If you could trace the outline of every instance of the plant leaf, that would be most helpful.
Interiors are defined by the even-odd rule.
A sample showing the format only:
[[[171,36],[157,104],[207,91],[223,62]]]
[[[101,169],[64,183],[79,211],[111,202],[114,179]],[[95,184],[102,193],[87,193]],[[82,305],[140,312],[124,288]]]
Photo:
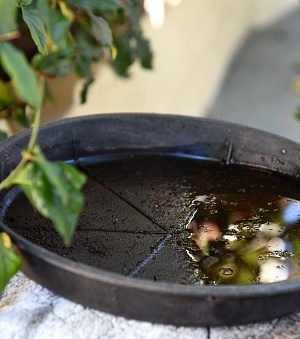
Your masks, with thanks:
[[[4,140],[8,137],[7,133],[1,130],[0,131],[0,142]]]
[[[131,66],[134,62],[135,58],[134,57],[134,52],[130,44],[130,39],[131,39],[130,35],[125,32],[122,36],[115,38],[114,42],[117,52],[116,58],[112,61],[112,65],[117,74],[124,77],[128,77],[129,76],[128,71],[129,66]]]
[[[80,93],[81,103],[85,103],[87,99],[88,90],[90,86],[94,80],[91,70],[92,63],[98,61],[102,58],[103,54],[103,49],[99,45],[95,37],[90,34],[81,27],[77,27],[75,34],[75,38],[77,45],[77,57],[75,61],[75,70],[78,76],[85,80]]]
[[[70,71],[72,66],[72,60],[64,55],[59,51],[57,52],[50,53],[44,56],[40,54],[36,54],[33,59],[32,61],[35,68],[37,70],[49,75],[56,76],[56,75],[61,76],[67,75]]]
[[[26,59],[23,53],[9,43],[5,42],[0,42],[0,57],[2,62],[2,66],[7,73],[11,77],[14,88],[17,94],[21,99],[35,108],[39,110],[42,100],[40,94],[38,82],[35,74],[33,70]]]
[[[9,87],[7,86],[9,85],[0,79],[0,112],[4,109],[6,108],[14,102],[14,98]]]
[[[17,4],[17,0],[0,0],[0,35],[10,33],[17,30],[16,17]]]
[[[137,49],[136,49],[138,57],[139,57],[140,61],[141,64],[143,68],[150,69],[152,68],[152,59],[153,57],[149,42],[149,41],[142,36],[140,32],[138,33],[136,33],[135,36],[137,44]]]
[[[19,126],[26,128],[30,128],[32,124],[32,121],[27,117],[25,107],[15,107],[13,111],[13,118],[15,119]]]
[[[67,0],[66,2],[70,5],[76,7],[82,8],[89,11],[111,11],[118,10],[120,7],[116,0]]]
[[[81,104],[85,103],[87,99],[87,95],[89,87],[94,81],[94,77],[92,76],[91,69],[91,60],[83,57],[76,59],[75,68],[76,73],[80,76],[80,77],[85,79],[84,83],[80,92]]]
[[[97,61],[100,60],[103,55],[103,51],[101,47],[99,45],[94,36],[93,36],[86,31],[80,27],[77,27],[75,38],[76,40],[78,53],[80,54],[80,57],[84,57],[87,60]]]
[[[90,13],[91,22],[91,26],[92,32],[98,42],[103,46],[111,46],[113,41],[112,34],[111,30],[106,20],[99,16],[96,16]]]
[[[31,4],[32,2],[32,0],[19,0],[18,3],[19,6],[27,6]]]
[[[298,106],[295,111],[294,114],[296,118],[300,120],[300,106]]]
[[[9,281],[20,268],[22,264],[22,258],[16,254],[12,248],[11,247],[11,242],[9,236],[5,233],[0,233],[0,292],[3,292],[4,288],[5,288]]]
[[[23,18],[27,25],[30,31],[32,38],[34,41],[40,53],[45,54],[46,48],[47,38],[45,28],[43,23],[39,16],[38,10],[28,7],[22,7],[22,14]]]
[[[74,21],[74,14],[70,8],[68,7],[64,1],[60,1],[59,4],[60,9],[62,14],[71,21]]]
[[[47,1],[39,0],[37,2],[39,13],[45,25],[49,43],[49,53],[46,55],[36,55],[33,60],[33,62],[36,68],[44,73],[54,76],[63,76],[71,72],[72,62],[75,57],[75,42],[70,32],[71,22],[69,18],[64,16],[58,8],[52,8]]]
[[[69,53],[72,48],[70,31],[71,21],[61,13],[59,9],[50,8],[48,1],[40,0],[37,2],[38,6],[39,14],[44,23],[45,23],[46,29],[51,38],[52,43],[54,43],[54,46],[52,46],[52,50],[58,49],[65,50]]]
[[[41,214],[50,219],[53,223],[56,230],[62,237],[67,246],[70,242],[75,229],[77,220],[83,206],[83,197],[80,189],[86,181],[85,176],[72,166],[63,162],[53,162],[47,161],[37,146],[34,150],[34,159],[25,165],[24,169],[12,183],[18,184],[31,202]]]

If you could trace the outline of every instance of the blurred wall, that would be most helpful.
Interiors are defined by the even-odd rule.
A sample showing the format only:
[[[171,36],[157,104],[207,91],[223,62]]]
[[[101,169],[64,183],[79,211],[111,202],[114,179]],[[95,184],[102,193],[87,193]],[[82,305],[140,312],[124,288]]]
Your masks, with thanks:
[[[154,67],[152,71],[142,70],[139,65],[133,66],[130,79],[119,79],[107,65],[101,64],[96,71],[96,80],[90,91],[87,105],[80,105],[78,99],[79,84],[76,86],[73,103],[65,115],[67,116],[109,112],[152,112],[203,115],[217,91],[229,64],[238,47],[251,29],[263,26],[283,15],[298,5],[298,0],[183,0],[179,7],[168,7],[166,11],[166,20],[163,28],[158,29],[152,28],[147,17],[144,21],[145,32],[152,44],[155,55],[154,62]],[[59,92],[59,85],[55,88]]]

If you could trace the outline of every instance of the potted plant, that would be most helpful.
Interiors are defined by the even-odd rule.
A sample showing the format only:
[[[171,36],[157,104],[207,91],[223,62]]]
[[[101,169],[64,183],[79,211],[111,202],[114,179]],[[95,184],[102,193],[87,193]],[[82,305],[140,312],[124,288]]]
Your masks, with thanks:
[[[104,114],[67,119],[42,126],[39,135],[39,144],[46,157],[53,160],[74,161],[87,175],[88,182],[83,189],[87,204],[80,218],[71,246],[65,247],[47,220],[33,210],[24,196],[15,188],[0,193],[1,228],[9,234],[22,255],[24,273],[56,294],[90,307],[122,316],[148,321],[188,326],[227,325],[265,320],[299,310],[300,295],[299,266],[299,188],[298,182],[300,163],[298,144],[268,133],[230,123],[190,117],[153,114]],[[30,137],[28,130],[1,142],[0,147],[0,159],[6,159],[0,174],[5,178],[19,161],[19,150],[24,149]],[[258,277],[257,268],[260,262],[264,267],[270,261],[275,266],[271,281],[276,281],[278,270],[289,280],[273,283],[260,283],[252,278]],[[220,279],[225,283],[218,286],[199,284],[202,279]],[[288,227],[277,218],[289,216]],[[244,284],[227,283],[239,277]],[[26,176],[20,177],[20,184],[26,183]],[[284,248],[276,249],[272,240]],[[79,176],[75,185],[81,185],[82,180]],[[59,212],[69,213],[63,206]],[[205,277],[202,269],[210,269]],[[207,222],[200,227],[203,216]],[[75,199],[77,193],[69,187]]]
[[[153,115],[111,115],[77,118],[46,125],[39,130],[44,103],[50,96],[46,77],[65,75],[74,67],[79,76],[85,79],[81,97],[85,102],[88,89],[93,80],[90,67],[93,62],[106,58],[120,75],[127,76],[129,67],[137,58],[145,68],[151,67],[151,51],[139,28],[140,1],[92,0],[28,0],[12,1],[0,0],[0,61],[7,80],[0,82],[0,110],[4,117],[12,115],[22,124],[33,128],[0,143],[1,172],[0,197],[1,228],[6,232],[0,234],[0,290],[4,289],[9,280],[22,264],[22,253],[24,264],[23,269],[30,277],[56,293],[87,306],[136,319],[180,325],[217,325],[249,322],[264,320],[298,310],[300,283],[297,279],[272,285],[259,284],[246,269],[254,263],[248,247],[240,244],[249,253],[240,267],[246,268],[240,281],[247,282],[252,278],[253,286],[198,286],[201,281],[216,284],[215,278],[220,276],[226,283],[237,276],[237,267],[232,260],[232,254],[224,261],[222,249],[227,250],[228,236],[252,241],[259,228],[253,229],[246,222],[241,229],[232,224],[248,215],[249,202],[234,211],[234,219],[225,217],[229,233],[223,232],[211,215],[217,214],[215,197],[211,200],[205,224],[197,216],[196,203],[206,203],[206,196],[195,196],[194,188],[203,185],[218,191],[226,181],[230,191],[236,181],[235,190],[243,195],[249,187],[250,167],[265,172],[269,176],[283,174],[295,180],[299,178],[299,145],[260,131],[227,123],[188,117]],[[101,232],[107,231],[110,251],[106,256],[113,264],[117,261],[122,273],[94,267],[83,261],[70,260],[52,252],[51,245],[59,243],[58,232],[66,246],[70,244],[83,204],[82,188],[87,179],[94,183],[91,192],[95,192],[96,182],[100,188],[97,194],[103,199],[104,213],[110,215],[112,223],[104,230],[96,218],[93,225],[100,229],[98,235],[92,234],[93,246],[87,246],[78,233],[87,238],[87,229],[78,229],[74,238],[74,253],[82,245],[88,258],[103,251]],[[128,171],[124,183],[119,184],[111,166],[111,182],[117,183],[115,187],[107,186],[85,163],[98,161],[100,157],[137,157],[149,155],[147,168],[155,168],[152,156],[183,161],[184,172],[176,171],[181,166],[178,161],[160,169],[159,175],[148,175],[148,191],[143,185],[144,175],[140,170]],[[266,200],[268,207],[276,210],[299,193],[294,182],[274,176],[273,193],[276,199]],[[18,16],[27,25],[38,52],[29,63],[25,56],[11,41],[19,36],[17,28]],[[32,229],[32,216],[37,214],[24,201],[18,190],[23,192],[39,214],[51,220],[57,233],[37,222],[38,228]],[[268,247],[262,247],[262,260],[293,257],[293,253],[287,250],[269,251]],[[180,275],[183,271],[189,275],[187,255],[192,258],[197,280],[195,286]],[[210,268],[211,258],[222,265],[212,270],[212,276],[202,275],[202,258]],[[205,161],[211,166],[218,166],[219,175],[212,179],[212,170],[198,171]],[[248,171],[242,186],[240,178],[232,168],[241,165]],[[266,177],[262,177],[261,185],[250,185],[256,194],[264,193]],[[117,212],[126,210],[127,228],[115,218]],[[237,204],[236,200],[222,200],[222,207]],[[106,205],[105,195],[113,198],[112,210]],[[71,160],[88,175],[82,173],[66,162]],[[257,212],[261,205],[256,203],[253,222],[257,223]],[[258,239],[265,246],[269,246],[269,237]],[[209,241],[214,243],[211,249],[215,255],[209,258]],[[229,180],[222,178],[225,171],[230,172]],[[142,181],[132,180],[132,174],[140,177]],[[111,245],[116,231],[118,241]],[[29,209],[29,223],[24,216]],[[136,189],[128,190],[128,182]],[[224,214],[221,210],[221,224],[224,220]],[[48,240],[47,248],[42,242]]]
[[[47,160],[37,144],[37,140],[44,104],[51,96],[47,84],[47,79],[66,75],[74,70],[79,77],[84,79],[80,102],[86,102],[88,89],[94,80],[91,69],[92,64],[101,60],[107,60],[119,75],[127,77],[129,68],[137,59],[144,68],[151,68],[152,56],[148,41],[144,38],[140,25],[142,9],[140,0],[75,0],[0,0],[0,61],[2,76],[0,80],[0,118],[12,117],[24,127],[32,127],[32,133],[27,146],[22,152],[21,160],[0,185],[0,189],[6,189],[14,185],[18,185],[38,211],[52,221],[55,228],[62,237],[66,246],[70,243],[83,203],[83,198],[80,190],[85,181],[85,176],[72,166],[62,162],[51,162]],[[22,260],[13,250],[9,236],[2,232],[0,239],[0,290],[4,289],[9,280],[21,266]],[[26,56],[17,43],[22,38],[19,27],[26,25],[37,50],[34,54],[30,53]],[[6,136],[5,132],[0,132],[3,140]]]

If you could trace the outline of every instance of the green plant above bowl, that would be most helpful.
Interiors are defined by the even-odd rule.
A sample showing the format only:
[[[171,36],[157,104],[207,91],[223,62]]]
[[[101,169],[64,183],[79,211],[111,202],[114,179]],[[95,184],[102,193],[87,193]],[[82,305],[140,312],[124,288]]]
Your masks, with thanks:
[[[44,103],[52,97],[47,84],[47,79],[66,75],[74,71],[84,81],[81,93],[81,103],[86,102],[88,89],[94,80],[91,68],[92,64],[106,59],[119,76],[129,77],[129,68],[135,61],[139,61],[142,67],[150,69],[152,65],[152,54],[148,41],[144,38],[140,23],[143,12],[142,1],[138,0],[16,0],[0,0],[0,74],[5,75],[0,78],[0,118],[13,117],[22,127],[32,127],[32,133],[27,148],[23,150],[21,160],[17,166],[0,185],[0,189],[6,189],[14,185],[18,185],[36,209],[43,215],[51,220],[56,230],[62,237],[66,245],[70,244],[76,225],[77,219],[82,209],[83,201],[81,189],[85,182],[85,176],[72,166],[63,162],[51,162],[46,159],[37,143],[37,139]],[[13,250],[8,234],[2,233],[0,239],[0,290],[3,290],[10,279],[21,266],[22,260]],[[36,54],[28,56],[16,43],[22,36],[21,32],[28,30],[36,49]],[[0,132],[1,139],[6,137],[5,132]]]

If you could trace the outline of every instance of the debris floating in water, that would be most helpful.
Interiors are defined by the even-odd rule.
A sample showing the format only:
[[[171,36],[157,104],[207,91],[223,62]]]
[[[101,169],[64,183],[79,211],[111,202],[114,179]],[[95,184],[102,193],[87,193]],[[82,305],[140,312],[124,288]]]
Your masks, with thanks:
[[[249,193],[243,187],[235,192],[200,195],[193,200],[191,206],[196,208],[186,227],[188,234],[185,233],[185,245],[186,251],[194,266],[194,275],[201,285],[267,283],[289,279],[300,274],[300,247],[300,231],[300,218],[294,216],[296,210],[295,206],[299,206],[300,202],[290,198],[261,194]]]

